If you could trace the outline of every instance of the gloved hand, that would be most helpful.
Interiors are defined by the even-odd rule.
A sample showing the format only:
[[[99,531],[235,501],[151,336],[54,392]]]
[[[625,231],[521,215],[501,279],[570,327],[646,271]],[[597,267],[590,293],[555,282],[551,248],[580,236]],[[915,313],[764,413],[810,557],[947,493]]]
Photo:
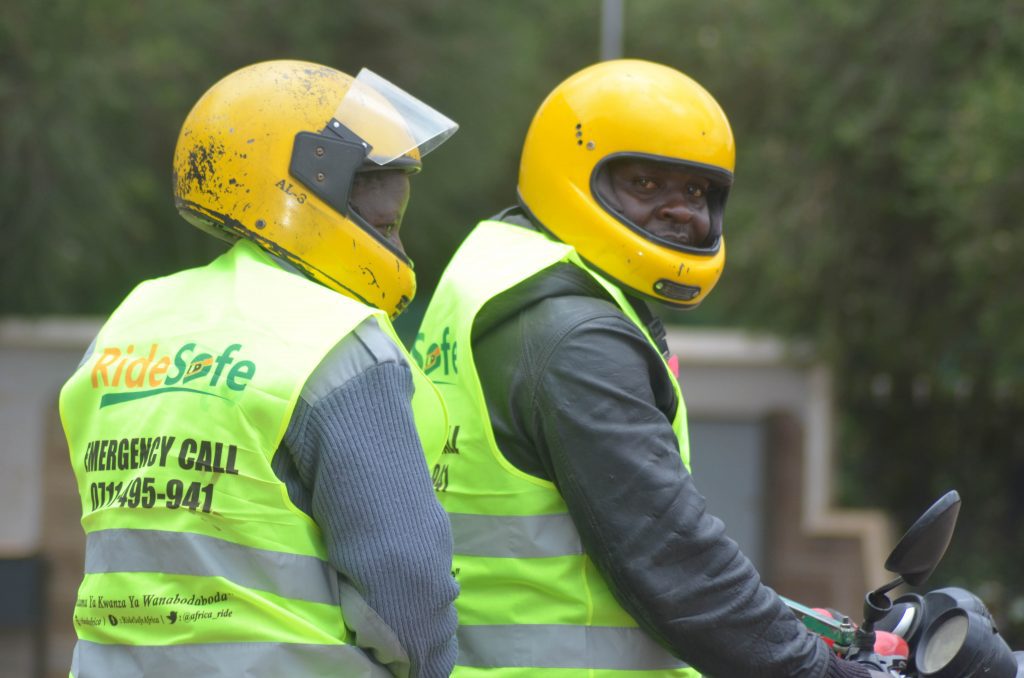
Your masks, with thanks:
[[[853,661],[841,659],[836,654],[830,654],[830,663],[825,672],[824,678],[893,678],[893,674],[873,668],[861,663]]]

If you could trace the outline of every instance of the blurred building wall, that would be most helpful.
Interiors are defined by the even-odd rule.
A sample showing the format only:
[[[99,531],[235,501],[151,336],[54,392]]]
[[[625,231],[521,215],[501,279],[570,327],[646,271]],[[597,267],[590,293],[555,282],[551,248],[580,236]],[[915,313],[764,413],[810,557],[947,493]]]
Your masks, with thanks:
[[[0,582],[0,608],[12,610],[5,597],[19,594],[19,603],[0,626],[0,675],[16,678],[38,675],[66,676],[74,641],[71,619],[84,556],[84,537],[79,523],[80,503],[68,459],[67,446],[56,409],[60,387],[77,366],[100,326],[99,318],[50,318],[39,320],[0,318],[0,562],[38,564],[44,590],[25,592],[30,571],[19,567],[19,581]],[[45,643],[44,652],[37,653],[35,643],[41,634]],[[47,662],[49,670],[34,664]],[[29,605],[20,604],[27,595]]]

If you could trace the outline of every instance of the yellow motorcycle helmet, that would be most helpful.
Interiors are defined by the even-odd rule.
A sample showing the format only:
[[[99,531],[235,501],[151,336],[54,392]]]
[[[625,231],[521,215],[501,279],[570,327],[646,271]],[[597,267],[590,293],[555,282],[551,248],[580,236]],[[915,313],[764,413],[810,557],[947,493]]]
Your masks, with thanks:
[[[397,316],[415,295],[413,264],[403,251],[384,238],[349,205],[349,196],[356,173],[385,169],[418,172],[422,157],[457,131],[457,124],[365,68],[356,78],[322,65],[290,59],[256,63],[231,73],[212,86],[195,104],[180,130],[173,161],[173,187],[176,207],[185,219],[197,227],[229,242],[245,237],[302,270],[309,277],[334,290]]]
[[[735,145],[728,119],[714,98],[700,84],[673,68],[641,60],[624,59],[601,62],[577,72],[557,86],[541,104],[530,125],[522,151],[518,185],[520,202],[536,221],[558,239],[572,246],[589,265],[636,293],[674,307],[694,308],[706,297],[721,276],[726,256],[721,219],[734,172]],[[628,157],[680,165],[710,180],[708,198],[710,233],[706,240],[693,246],[677,244],[652,235],[609,206],[597,186],[601,171],[609,161]]]

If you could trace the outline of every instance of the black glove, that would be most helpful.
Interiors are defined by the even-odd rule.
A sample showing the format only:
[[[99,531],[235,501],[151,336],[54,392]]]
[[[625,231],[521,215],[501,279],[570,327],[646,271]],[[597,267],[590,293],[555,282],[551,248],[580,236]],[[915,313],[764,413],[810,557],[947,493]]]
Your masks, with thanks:
[[[829,664],[823,678],[892,678],[891,675],[872,670],[862,664],[852,661],[844,660],[829,652]]]

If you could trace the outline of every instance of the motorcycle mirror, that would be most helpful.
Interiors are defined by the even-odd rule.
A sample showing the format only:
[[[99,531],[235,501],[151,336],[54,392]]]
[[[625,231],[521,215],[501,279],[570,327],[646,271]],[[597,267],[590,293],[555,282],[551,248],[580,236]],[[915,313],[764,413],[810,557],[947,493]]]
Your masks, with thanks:
[[[912,586],[920,585],[929,578],[941,560],[952,538],[960,507],[961,500],[957,490],[950,490],[932,505],[924,514],[919,517],[898,542],[884,564],[888,571],[898,574],[904,582]]]

